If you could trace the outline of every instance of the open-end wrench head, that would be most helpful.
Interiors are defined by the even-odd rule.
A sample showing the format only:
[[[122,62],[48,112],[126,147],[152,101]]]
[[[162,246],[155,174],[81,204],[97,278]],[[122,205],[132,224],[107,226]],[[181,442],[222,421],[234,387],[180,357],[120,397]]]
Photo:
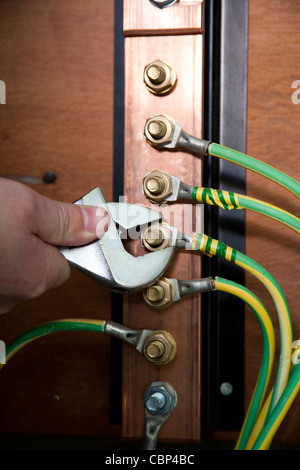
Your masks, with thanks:
[[[118,207],[118,203],[106,203],[100,188],[96,188],[85,196],[77,201],[76,204],[99,206],[103,207],[109,212],[111,219],[109,228],[102,238],[86,245],[77,247],[65,247],[60,250],[70,264],[112,290],[125,293],[140,290],[149,285],[162,275],[171,260],[174,251],[174,247],[137,257],[133,256],[126,251],[121,240],[119,231],[116,224],[129,231],[139,227],[139,231],[150,223],[156,222],[162,219],[162,215],[158,212],[142,206],[123,203]]]

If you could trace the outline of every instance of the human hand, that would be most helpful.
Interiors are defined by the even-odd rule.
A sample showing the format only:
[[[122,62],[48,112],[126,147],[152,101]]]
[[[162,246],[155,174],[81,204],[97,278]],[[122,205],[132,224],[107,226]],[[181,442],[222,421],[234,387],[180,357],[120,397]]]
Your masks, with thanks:
[[[77,205],[55,201],[45,197],[25,185],[0,177],[0,199],[1,203],[0,212],[0,313],[5,313],[11,310],[18,302],[35,298],[41,295],[48,290],[58,287],[68,280],[70,273],[70,267],[67,261],[56,246],[70,246],[83,245],[103,236],[109,225],[109,215],[103,208]]]

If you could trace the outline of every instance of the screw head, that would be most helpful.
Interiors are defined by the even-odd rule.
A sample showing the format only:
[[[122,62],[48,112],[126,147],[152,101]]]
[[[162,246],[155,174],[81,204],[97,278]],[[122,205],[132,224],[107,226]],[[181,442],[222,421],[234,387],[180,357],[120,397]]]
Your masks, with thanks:
[[[170,65],[163,61],[159,60],[155,60],[144,67],[143,78],[145,84],[148,90],[152,93],[158,95],[165,94],[171,91],[175,85],[177,78],[175,69]]]
[[[149,361],[158,365],[168,364],[170,362],[174,359],[176,352],[176,344],[175,340],[169,332],[161,330],[156,330],[152,332],[145,338],[143,346],[143,353]],[[148,355],[148,347],[153,344],[154,342],[154,347],[151,346],[150,351],[150,355]],[[157,357],[150,357],[154,354]],[[163,350],[163,353],[160,357],[160,355]],[[164,352],[162,347],[162,346],[164,347]]]
[[[166,77],[166,73],[164,69],[161,67],[157,65],[151,65],[147,70],[147,75],[149,79],[152,83],[158,84],[163,82],[164,81]]]
[[[43,175],[43,179],[45,183],[50,184],[55,182],[57,178],[57,176],[55,172],[51,170],[46,170]]]
[[[164,298],[165,292],[162,286],[158,285],[153,285],[149,287],[148,287],[146,291],[146,295],[147,299],[151,302],[158,302],[162,300]]]
[[[146,187],[149,192],[150,193],[154,195],[158,195],[162,193],[164,190],[166,185],[164,180],[158,176],[150,178],[146,182]]]
[[[233,387],[231,383],[225,382],[223,382],[220,386],[220,391],[222,395],[227,396],[231,395],[233,391]]]
[[[154,392],[153,394],[149,396],[149,397],[145,403],[145,405],[147,409],[150,413],[156,413],[162,410],[165,406],[167,401],[165,396],[163,393],[159,392]]]
[[[165,136],[165,135],[167,131],[166,125],[161,121],[152,120],[148,125],[148,131],[149,133],[152,137],[153,138],[158,140]]]
[[[164,352],[165,352],[165,348],[164,344],[160,341],[159,340],[155,340],[155,341],[150,342],[148,346],[147,345],[146,353],[149,358],[154,359],[158,359],[163,356]]]
[[[151,226],[147,232],[146,231],[145,237],[145,241],[152,247],[159,247],[164,241],[164,236],[162,230],[161,230],[157,228],[151,228]]]

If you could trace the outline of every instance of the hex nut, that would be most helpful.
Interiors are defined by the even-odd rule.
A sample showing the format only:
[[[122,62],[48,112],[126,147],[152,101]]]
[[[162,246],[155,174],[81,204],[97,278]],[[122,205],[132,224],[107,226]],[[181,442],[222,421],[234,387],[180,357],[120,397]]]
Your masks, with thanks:
[[[165,94],[171,91],[175,84],[177,79],[176,73],[174,68],[167,63],[160,60],[156,60],[145,66],[144,70],[143,79],[146,86],[149,91],[154,94]]]
[[[175,126],[175,121],[169,116],[163,114],[159,114],[151,117],[147,120],[144,129],[144,135],[146,139],[149,144],[156,148],[167,144],[172,142],[172,139]],[[158,125],[162,125],[160,126],[166,130],[161,137],[157,137],[161,134],[158,131],[156,136],[153,135],[153,129],[151,132],[151,126],[154,122],[156,126]]]
[[[143,190],[145,195],[151,202],[158,203],[163,203],[168,196],[172,194],[173,190],[172,185],[172,180],[169,174],[163,171],[155,170],[144,177],[143,182]]]
[[[168,307],[173,301],[175,294],[173,284],[167,278],[163,277],[158,279],[155,283],[148,287],[143,291],[143,299],[147,305],[154,309],[163,309]],[[159,296],[156,300],[154,294],[153,296],[149,295],[149,291],[150,291],[157,287],[160,292],[159,288],[163,288],[163,297]]]
[[[146,413],[147,411],[152,415],[168,413],[173,411],[177,404],[177,395],[176,391],[173,386],[166,382],[152,382],[150,386],[147,387],[144,394],[144,402],[146,409]],[[162,410],[156,411],[150,411],[147,407],[147,402],[151,396],[156,393],[160,393],[163,394],[166,400],[166,403]]]
[[[162,223],[156,223],[158,224],[153,224],[146,228],[142,234],[142,242],[145,248],[151,251],[155,251],[163,249],[169,247],[172,234],[170,230]]]
[[[176,342],[172,335],[166,331],[162,330],[156,330],[152,332],[145,338],[143,346],[143,351],[144,355],[149,361],[158,365],[164,365],[170,363],[174,359],[176,352]],[[165,349],[163,354],[159,357],[152,357],[148,356],[147,351],[148,346],[155,341],[159,341],[163,344]]]

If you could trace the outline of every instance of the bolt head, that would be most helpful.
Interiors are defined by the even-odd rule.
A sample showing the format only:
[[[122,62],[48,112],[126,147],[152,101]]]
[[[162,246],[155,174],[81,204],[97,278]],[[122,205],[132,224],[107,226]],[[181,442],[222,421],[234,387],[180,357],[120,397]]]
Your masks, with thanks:
[[[157,195],[161,194],[164,190],[165,186],[165,183],[163,179],[158,176],[151,178],[146,181],[146,187],[149,192],[153,195]]]
[[[163,343],[161,341],[157,340],[156,341],[150,342],[148,346],[147,347],[146,352],[147,356],[151,358],[152,359],[158,359],[162,357],[165,351],[165,347]]]
[[[220,387],[220,391],[222,395],[227,396],[231,395],[233,391],[233,387],[231,383],[225,382],[223,382]]]
[[[143,346],[143,352],[145,356],[149,361],[159,365],[167,364],[173,360],[175,356],[176,352],[176,344],[175,340],[171,334],[166,331],[162,330],[157,330],[150,333],[145,339]],[[152,357],[147,354],[148,346],[155,343],[156,347],[156,351],[159,350],[163,350],[159,343],[162,343],[164,350],[163,354],[159,357]],[[150,349],[150,354],[154,353],[154,347],[153,350]]]
[[[169,174],[162,171],[156,170],[149,173],[144,177],[143,182],[143,191],[146,197],[151,201],[155,203],[156,202],[160,203],[164,201],[167,197],[171,195],[173,190],[172,184],[172,180]]]
[[[153,138],[158,140],[162,138],[166,135],[167,129],[165,124],[161,121],[157,121],[153,120],[154,121],[150,121],[148,125],[148,131],[149,133]]]
[[[146,411],[153,415],[164,414],[172,412],[177,404],[177,395],[175,389],[169,383],[165,382],[152,382],[150,386],[145,389],[144,400]],[[165,401],[164,406],[163,403],[164,399]],[[152,397],[154,400],[152,401]]]
[[[165,80],[166,76],[166,74],[165,70],[161,67],[157,65],[152,65],[147,69],[147,73],[146,71],[148,77],[151,82],[157,84],[161,83]]]
[[[161,411],[165,406],[167,401],[165,395],[161,392],[156,391],[158,392],[155,392],[151,395],[149,397],[145,403],[145,405],[147,409],[150,413],[157,412]]]
[[[146,295],[147,299],[151,302],[157,302],[161,301],[164,297],[165,293],[164,288],[160,285],[153,285],[149,287],[148,287],[146,291]]]
[[[154,147],[159,147],[164,146],[172,142],[173,134],[175,127],[175,121],[170,117],[166,115],[162,114],[158,114],[147,119],[144,129],[144,135],[148,143]],[[162,123],[165,127],[166,131],[162,137],[158,138],[158,130],[155,129],[159,126],[160,131],[161,133],[163,128]],[[154,122],[159,124],[152,126],[150,125]],[[151,132],[153,132],[154,136],[149,132],[149,127]]]
[[[163,233],[160,229],[156,228],[152,228],[150,227],[145,234],[144,240],[152,247],[157,247],[161,246],[164,241],[164,238]]]
[[[157,95],[161,94],[165,94],[172,90],[176,82],[177,78],[176,73],[173,67],[166,63],[160,60],[155,60],[145,66],[144,71],[144,82],[148,90],[152,93]]]

